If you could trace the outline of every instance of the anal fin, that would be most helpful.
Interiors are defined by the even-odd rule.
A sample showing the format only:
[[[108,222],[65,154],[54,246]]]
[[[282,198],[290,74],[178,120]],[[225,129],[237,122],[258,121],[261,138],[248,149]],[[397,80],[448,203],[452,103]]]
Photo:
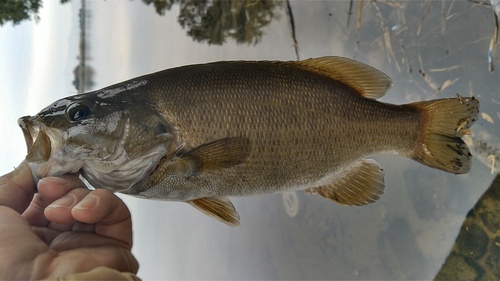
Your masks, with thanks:
[[[205,214],[222,222],[230,226],[240,226],[240,220],[239,215],[230,200],[226,197],[208,197],[192,200],[186,202],[188,203]]]
[[[316,193],[324,197],[345,205],[364,205],[372,203],[378,200],[383,193],[384,189],[384,176],[383,171],[380,166],[375,160],[369,159],[364,159],[357,162],[349,168],[339,177],[335,178],[335,182],[328,185],[313,188],[309,188],[305,190],[308,193]]]

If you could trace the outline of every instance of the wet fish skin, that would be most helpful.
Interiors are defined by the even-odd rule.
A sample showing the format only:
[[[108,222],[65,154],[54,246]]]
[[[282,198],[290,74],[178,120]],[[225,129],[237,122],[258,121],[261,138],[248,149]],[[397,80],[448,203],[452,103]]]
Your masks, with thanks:
[[[95,186],[148,198],[185,201],[206,213],[231,225],[239,224],[238,214],[226,196],[245,196],[300,189],[319,194],[344,204],[361,205],[376,201],[384,191],[383,173],[377,162],[364,158],[377,153],[393,153],[414,159],[429,166],[457,174],[470,170],[470,151],[460,138],[475,121],[479,105],[477,99],[460,97],[400,105],[394,105],[375,101],[390,88],[392,82],[385,74],[371,67],[349,59],[337,57],[325,57],[297,62],[220,62],[175,68],[140,77],[93,92],[59,100],[34,117],[24,117],[20,119],[30,153],[26,156],[35,177],[41,177],[79,171]]]
[[[252,195],[266,193],[266,190],[255,188],[261,186],[273,187],[278,191],[288,190],[299,185],[305,186],[322,180],[326,174],[334,172],[352,159],[359,159],[377,152],[386,151],[410,152],[409,147],[414,144],[418,133],[417,112],[390,105],[382,105],[370,99],[362,99],[345,90],[338,90],[346,87],[339,83],[333,83],[330,78],[318,79],[316,74],[295,68],[292,64],[284,69],[278,68],[281,73],[275,73],[274,63],[257,64],[241,62],[236,64],[228,63],[201,66],[178,73],[178,77],[168,74],[168,80],[158,80],[159,85],[177,85],[180,89],[185,79],[188,85],[199,83],[197,90],[172,92],[169,99],[162,98],[164,90],[158,90],[152,99],[161,101],[156,109],[169,108],[170,123],[179,130],[180,139],[187,140],[188,150],[213,141],[235,137],[248,137],[253,151],[243,164],[231,168],[212,171],[209,175],[202,175],[196,178],[205,189],[194,195],[181,180],[167,180],[164,188],[140,192],[156,197],[170,197],[169,190],[176,193],[186,190],[189,194],[175,195],[187,200],[201,196],[233,195]],[[372,126],[373,122],[383,122],[386,120],[385,132],[380,132],[379,137],[370,139],[361,137],[370,131],[381,130]],[[145,186],[153,186],[167,176],[180,174],[158,170],[153,176],[152,183]],[[308,82],[295,91],[290,91],[289,81]],[[371,116],[365,109],[380,110],[381,116]],[[236,92],[242,80],[247,82],[246,89]],[[398,120],[403,123],[401,127],[386,126]],[[280,78],[270,78],[266,85],[261,85],[263,77],[284,77]],[[204,102],[209,97],[224,103]],[[354,140],[359,143],[355,148],[348,145]],[[225,78],[215,82],[211,76]],[[346,125],[345,118],[352,118],[351,122]],[[172,182],[179,182],[179,186],[174,187]],[[291,165],[290,160],[301,164]],[[396,134],[399,138],[387,137]],[[316,92],[307,92],[314,88]],[[354,107],[360,108],[353,112]]]

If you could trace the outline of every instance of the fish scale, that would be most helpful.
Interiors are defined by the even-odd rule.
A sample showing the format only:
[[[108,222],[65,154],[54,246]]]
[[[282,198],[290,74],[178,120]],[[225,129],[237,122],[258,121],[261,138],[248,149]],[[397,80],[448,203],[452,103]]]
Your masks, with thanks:
[[[264,63],[260,64],[240,62],[235,70],[226,68],[233,63],[220,63],[211,65],[202,71],[187,71],[180,79],[184,80],[186,75],[196,77],[198,87],[190,86],[189,93],[182,91],[154,90],[155,83],[163,85],[175,84],[175,76],[170,76],[173,81],[151,81],[151,92],[168,92],[168,98],[163,97],[163,103],[157,107],[169,112],[166,116],[175,116],[179,123],[169,122],[175,127],[181,128],[182,138],[188,141],[191,148],[214,140],[237,136],[244,136],[250,139],[253,151],[243,164],[220,171],[224,175],[221,181],[216,180],[222,176],[214,171],[201,177],[211,177],[210,182],[218,182],[214,185],[221,188],[223,196],[252,195],[267,191],[263,188],[256,191],[256,186],[268,186],[278,191],[292,190],[298,185],[315,182],[343,167],[350,162],[387,149],[398,150],[401,145],[408,151],[415,142],[418,120],[414,111],[380,103],[363,97],[346,87],[325,77],[317,77],[309,72],[292,67],[284,69],[275,63]],[[406,125],[397,127],[387,126],[405,118],[412,120],[412,128]],[[391,134],[407,138],[403,146],[398,139],[396,145],[391,143]],[[251,179],[244,183],[238,181],[239,174],[244,174]],[[308,163],[300,166],[289,167],[289,161]],[[171,186],[167,183],[160,189],[166,193]],[[241,84],[248,85],[248,81],[258,81],[246,87],[237,85]],[[211,79],[214,76],[227,78],[223,80]],[[217,100],[224,100],[222,104],[218,105]],[[193,193],[193,199],[201,195]],[[274,67],[279,67],[274,71],[268,71]],[[186,81],[195,80],[189,76]],[[264,76],[266,82],[260,83]],[[150,183],[154,187],[158,183]]]
[[[153,199],[185,201],[205,213],[230,225],[239,225],[239,216],[227,196],[247,196],[294,190],[305,190],[347,205],[362,205],[374,202],[382,195],[384,188],[383,171],[377,162],[366,157],[378,153],[392,153],[408,157],[431,167],[458,174],[467,172],[470,168],[470,152],[461,139],[476,119],[480,103],[474,98],[459,97],[400,105],[387,104],[377,101],[392,85],[390,78],[374,68],[347,58],[324,57],[296,62],[261,61],[218,62],[174,68],[139,77],[93,92],[64,98],[42,110],[37,116],[20,118],[19,122],[24,132],[29,152],[26,158],[35,179],[78,171],[95,187],[102,187],[136,196]],[[79,151],[89,151],[84,160]]]

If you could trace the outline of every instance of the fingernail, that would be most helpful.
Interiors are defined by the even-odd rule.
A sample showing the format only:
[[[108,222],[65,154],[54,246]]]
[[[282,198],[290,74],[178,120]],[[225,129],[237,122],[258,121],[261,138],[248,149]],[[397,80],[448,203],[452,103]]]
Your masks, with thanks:
[[[67,195],[63,197],[58,199],[48,206],[45,208],[67,208],[71,207],[74,203],[75,201],[75,197],[71,195]]]
[[[40,182],[43,181],[55,183],[61,185],[65,185],[69,182],[68,181],[66,178],[60,177],[47,177],[40,179],[39,183]]]
[[[92,195],[87,195],[84,199],[77,204],[73,209],[90,209],[94,207],[97,203],[98,202],[98,198],[96,196]]]

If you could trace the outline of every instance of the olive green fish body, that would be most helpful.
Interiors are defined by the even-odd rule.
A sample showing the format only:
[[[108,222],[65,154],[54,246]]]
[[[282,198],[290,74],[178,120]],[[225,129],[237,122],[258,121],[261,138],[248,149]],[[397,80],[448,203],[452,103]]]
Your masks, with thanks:
[[[202,197],[221,196],[243,196],[314,187],[329,183],[346,167],[355,161],[376,153],[385,152],[407,154],[413,151],[419,130],[419,114],[415,108],[385,104],[362,96],[346,85],[319,74],[304,70],[291,63],[222,62],[195,67],[188,66],[183,69],[174,69],[171,73],[162,73],[148,81],[150,88],[145,98],[154,101],[155,108],[164,115],[168,123],[177,128],[178,143],[185,143],[185,151],[216,140],[237,137],[249,138],[251,151],[243,163],[227,168],[200,173],[195,177],[176,180],[170,179],[183,174],[169,166],[164,169],[160,166],[146,185],[138,188],[145,196],[186,201]],[[187,83],[190,87],[183,87],[183,83]]]
[[[383,172],[378,163],[365,157],[378,153],[392,153],[411,158],[431,167],[458,174],[470,170],[470,152],[461,138],[475,121],[479,105],[477,99],[461,97],[420,102],[404,105],[394,105],[376,101],[391,87],[391,80],[382,72],[353,60],[337,57],[325,57],[297,62],[219,62],[174,68],[132,79],[91,93],[69,97],[57,101],[33,117],[22,117],[19,122],[25,135],[28,147],[27,159],[35,179],[77,171],[94,186],[148,198],[185,201],[207,214],[231,225],[239,224],[239,217],[227,196],[243,196],[295,190],[318,194],[344,204],[362,205],[377,201],[384,189]]]

